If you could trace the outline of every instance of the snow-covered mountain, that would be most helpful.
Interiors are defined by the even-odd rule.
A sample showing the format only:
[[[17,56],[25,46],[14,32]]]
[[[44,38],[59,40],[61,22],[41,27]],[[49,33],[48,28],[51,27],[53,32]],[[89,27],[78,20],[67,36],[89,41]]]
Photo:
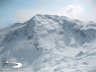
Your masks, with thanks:
[[[19,69],[27,69],[28,71],[28,72],[96,72],[96,23],[95,23],[91,21],[87,23],[80,21],[76,19],[70,19],[64,16],[50,15],[38,15],[40,14],[36,15],[29,20],[23,23],[17,23],[5,28],[1,30],[0,31],[0,68],[2,69],[6,69],[9,67],[4,64],[4,59],[9,58],[14,58],[18,59],[16,61],[20,63],[22,63],[22,67]],[[8,68],[11,68],[15,65],[13,65]],[[27,72],[27,71],[23,71],[23,72]],[[2,62],[3,60],[3,64]],[[6,60],[5,61],[6,63]]]

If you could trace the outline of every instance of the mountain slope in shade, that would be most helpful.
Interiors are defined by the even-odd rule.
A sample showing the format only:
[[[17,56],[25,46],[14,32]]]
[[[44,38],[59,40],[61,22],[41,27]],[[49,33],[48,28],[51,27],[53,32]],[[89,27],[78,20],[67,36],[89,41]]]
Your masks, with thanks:
[[[5,58],[15,57],[17,59],[22,63],[22,69],[28,69],[29,71],[30,72],[95,72],[96,67],[95,62],[96,64],[96,24],[93,22],[85,23],[78,20],[73,20],[63,16],[51,15],[38,15],[40,14],[36,15],[29,20],[24,23],[17,23],[4,29],[0,30],[0,62],[1,69],[6,69],[6,65],[5,68],[2,63],[2,60]],[[10,68],[12,68],[11,65]]]

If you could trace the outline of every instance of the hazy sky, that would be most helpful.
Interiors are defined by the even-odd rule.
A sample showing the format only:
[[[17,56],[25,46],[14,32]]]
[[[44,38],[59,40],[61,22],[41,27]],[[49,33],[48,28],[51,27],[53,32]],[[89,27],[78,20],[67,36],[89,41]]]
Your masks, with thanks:
[[[79,19],[83,21],[86,21],[91,20],[95,22],[96,22],[96,0],[0,0],[0,28],[8,26],[8,25],[13,23],[16,22],[23,22],[29,19],[36,14],[43,14],[62,15],[67,16],[71,18],[74,18]]]

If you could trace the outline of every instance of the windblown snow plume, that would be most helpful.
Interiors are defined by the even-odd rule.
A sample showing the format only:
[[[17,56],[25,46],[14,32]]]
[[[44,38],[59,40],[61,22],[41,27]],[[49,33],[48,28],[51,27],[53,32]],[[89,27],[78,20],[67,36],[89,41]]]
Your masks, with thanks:
[[[36,15],[26,22],[22,23],[17,23],[10,26],[1,30],[0,31],[0,72],[4,72],[4,70],[11,72],[19,72],[21,69],[21,72],[96,72],[96,23],[92,22],[85,23],[81,21],[75,19],[75,20],[70,19],[64,16],[50,15],[38,15],[40,14]]]

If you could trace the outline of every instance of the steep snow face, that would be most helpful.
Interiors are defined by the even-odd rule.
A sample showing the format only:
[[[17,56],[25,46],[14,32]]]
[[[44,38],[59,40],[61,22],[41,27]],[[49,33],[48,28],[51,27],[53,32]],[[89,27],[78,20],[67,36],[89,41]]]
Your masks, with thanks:
[[[31,18],[31,19],[24,23],[17,23],[9,27],[2,30],[0,30],[0,62],[1,60],[0,66],[5,69],[6,68],[2,67],[2,60],[6,57],[14,57],[18,59],[21,59],[22,63],[22,68],[25,69],[29,69],[30,71],[31,72],[65,72],[63,71],[68,72],[94,72],[95,70],[96,64],[95,66],[96,60],[96,44],[96,30],[95,23],[91,22],[87,23],[82,22],[78,20],[73,20],[63,16],[49,15],[35,15],[35,16]]]

